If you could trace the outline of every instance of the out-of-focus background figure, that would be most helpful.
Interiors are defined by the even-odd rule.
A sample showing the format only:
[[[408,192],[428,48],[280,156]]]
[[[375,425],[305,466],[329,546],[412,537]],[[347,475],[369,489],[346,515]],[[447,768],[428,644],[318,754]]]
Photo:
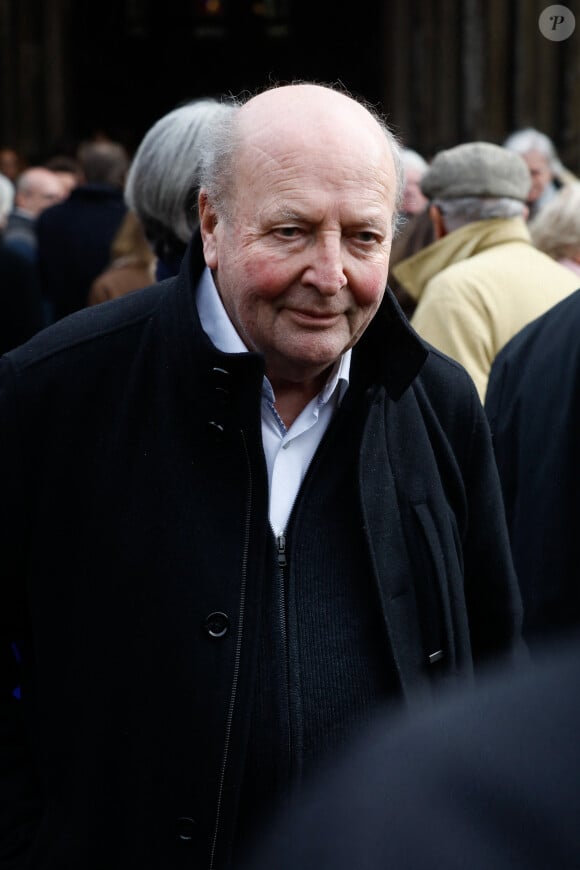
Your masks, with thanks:
[[[416,151],[409,148],[403,148],[401,154],[405,176],[405,183],[403,193],[403,199],[401,211],[403,216],[410,217],[419,214],[427,208],[428,204],[428,199],[424,195],[420,186],[420,181],[428,169],[428,162]]]
[[[578,290],[525,328],[503,348],[492,367],[485,406],[494,438],[494,448],[501,481],[511,546],[524,604],[524,633],[530,649],[565,632],[580,630],[580,583],[578,579],[580,550],[580,294]]]
[[[541,210],[551,200],[566,181],[573,180],[574,176],[565,168],[559,158],[552,140],[545,134],[533,128],[529,127],[512,133],[504,142],[504,147],[520,155],[525,161],[529,169],[531,177],[531,185],[528,197],[529,215],[530,219],[534,218]]]
[[[0,235],[3,232],[9,215],[12,209],[14,201],[14,187],[11,181],[5,176],[0,173]]]
[[[14,184],[19,175],[23,172],[26,167],[26,161],[23,155],[11,147],[2,147],[0,150],[0,173],[11,180]]]
[[[68,197],[73,189],[83,182],[83,172],[79,161],[75,158],[65,154],[58,154],[51,157],[45,161],[44,166],[56,174],[60,180]]]
[[[352,748],[350,754],[311,789],[309,796],[278,821],[255,858],[243,870],[405,870],[548,870],[571,870],[580,866],[580,740],[580,702],[577,687],[580,681],[580,646],[577,640],[554,644],[545,652],[537,666],[514,675],[496,673],[476,692],[452,696],[437,711],[427,712],[411,723],[384,714]]]
[[[27,169],[17,177],[15,184],[14,206],[8,217],[4,233],[4,241],[9,248],[16,250],[32,262],[36,262],[37,252],[37,236],[36,232],[37,222],[42,212],[60,202],[65,196],[65,190],[58,176],[50,170],[40,166],[35,166]]]
[[[45,212],[37,224],[38,247],[38,262],[42,293],[48,308],[48,319],[57,320],[85,306],[92,282],[109,265],[111,245],[126,212],[123,190],[130,159],[125,148],[117,142],[85,142],[79,149],[78,157],[84,179],[83,183],[74,187],[66,200]]]
[[[537,248],[576,273],[579,277],[580,287],[580,182],[570,182],[562,188],[530,223],[529,227],[532,240]]]
[[[499,350],[524,326],[577,288],[577,277],[533,246],[526,222],[530,176],[525,162],[520,156],[500,146],[484,142],[462,144],[438,153],[421,181],[422,190],[430,199],[430,213],[436,241],[393,268],[394,275],[417,303],[411,322],[420,335],[437,348],[463,365],[471,374],[483,403],[490,369]]]
[[[154,282],[156,257],[146,237],[142,223],[135,213],[129,209],[126,214],[114,239],[111,248],[111,264],[96,278],[91,287],[87,301],[87,305],[94,305],[126,294],[135,290],[143,288]]]
[[[146,134],[135,154],[128,174],[125,195],[127,204],[140,219],[157,258],[157,279],[162,279],[177,274],[188,243],[199,222],[197,206],[198,179],[202,158],[207,125],[228,109],[215,99],[207,98],[194,101],[172,111],[157,121]]]
[[[420,182],[428,168],[428,162],[416,151],[409,148],[403,148],[401,154],[405,177],[400,227],[392,245],[390,262],[389,285],[406,315],[410,318],[416,306],[416,302],[400,283],[393,272],[394,266],[424,248],[434,240],[433,228],[428,211],[428,200],[421,191]]]

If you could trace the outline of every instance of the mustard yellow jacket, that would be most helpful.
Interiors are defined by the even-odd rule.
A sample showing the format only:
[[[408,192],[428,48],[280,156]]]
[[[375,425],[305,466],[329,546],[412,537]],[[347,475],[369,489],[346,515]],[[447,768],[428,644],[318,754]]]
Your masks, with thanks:
[[[471,223],[450,233],[397,265],[393,270],[395,276],[418,304],[410,322],[421,337],[463,365],[473,378],[482,402],[485,396],[490,369],[495,356],[514,334],[580,286],[579,277],[533,247],[525,221],[520,218],[490,219]]]

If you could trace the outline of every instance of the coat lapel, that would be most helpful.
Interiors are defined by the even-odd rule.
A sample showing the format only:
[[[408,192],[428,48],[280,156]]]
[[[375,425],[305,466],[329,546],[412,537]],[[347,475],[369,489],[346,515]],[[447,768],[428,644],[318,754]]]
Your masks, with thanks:
[[[420,703],[430,695],[429,681],[424,660],[423,646],[412,574],[393,475],[387,451],[383,401],[379,399],[372,403],[367,418],[361,446],[358,481],[365,531],[376,583],[379,591],[388,638],[404,696],[409,704]],[[377,395],[385,396],[381,388]]]

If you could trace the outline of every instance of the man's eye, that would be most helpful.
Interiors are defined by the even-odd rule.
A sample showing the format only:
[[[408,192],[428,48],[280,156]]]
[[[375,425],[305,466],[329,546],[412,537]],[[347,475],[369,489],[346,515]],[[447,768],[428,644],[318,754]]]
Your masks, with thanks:
[[[371,243],[377,240],[377,237],[375,233],[371,231],[360,231],[355,234],[355,238],[359,241],[363,243]]]
[[[276,232],[280,235],[285,238],[294,238],[298,236],[299,232],[299,228],[294,226],[284,226],[276,228]]]

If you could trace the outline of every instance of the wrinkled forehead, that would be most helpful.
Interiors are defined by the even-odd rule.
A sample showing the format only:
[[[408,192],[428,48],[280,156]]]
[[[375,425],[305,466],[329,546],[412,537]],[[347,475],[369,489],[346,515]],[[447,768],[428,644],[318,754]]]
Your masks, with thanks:
[[[389,150],[385,135],[377,121],[363,105],[339,92],[317,85],[295,85],[271,89],[262,93],[248,101],[241,109],[239,115],[240,131],[245,141],[261,139],[268,136],[289,136],[293,131],[306,136],[347,137],[355,132],[379,142]]]
[[[396,184],[394,162],[389,143],[384,131],[373,116],[357,102],[338,93],[318,88],[305,88],[275,90],[261,95],[244,106],[239,115],[238,165],[242,178],[248,181],[250,176],[276,169],[281,172],[303,170],[303,174],[321,180],[332,175],[335,169],[341,178],[359,179],[370,175],[394,191]]]

